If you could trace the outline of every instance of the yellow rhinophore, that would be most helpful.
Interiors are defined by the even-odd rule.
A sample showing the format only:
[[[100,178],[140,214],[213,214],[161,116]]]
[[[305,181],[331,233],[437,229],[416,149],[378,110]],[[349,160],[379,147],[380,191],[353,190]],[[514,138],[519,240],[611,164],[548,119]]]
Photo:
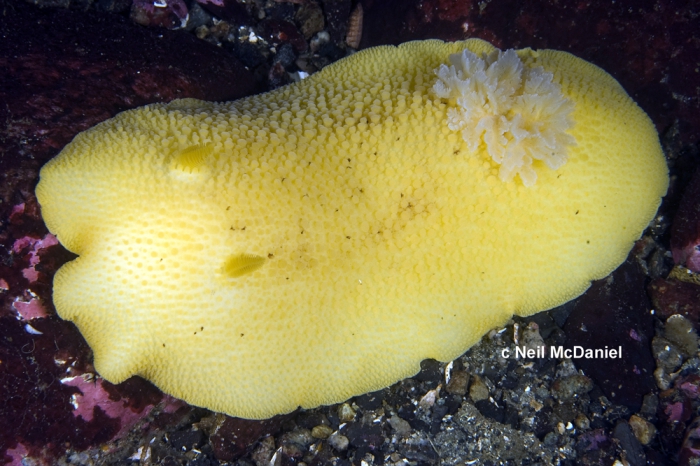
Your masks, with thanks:
[[[47,226],[78,258],[59,269],[54,281],[54,301],[60,317],[75,322],[94,352],[96,370],[114,384],[136,374],[190,403],[241,417],[258,418],[334,402],[387,386],[418,371],[421,359],[448,360],[460,355],[490,329],[503,324],[514,314],[527,315],[556,306],[576,297],[619,265],[654,215],[669,182],[666,165],[653,124],[611,76],[595,66],[564,52],[525,50],[501,52],[479,39],[455,43],[428,41],[368,49],[336,63],[297,84],[230,103],[210,103],[187,99],[127,111],[81,134],[42,169],[37,194]]]

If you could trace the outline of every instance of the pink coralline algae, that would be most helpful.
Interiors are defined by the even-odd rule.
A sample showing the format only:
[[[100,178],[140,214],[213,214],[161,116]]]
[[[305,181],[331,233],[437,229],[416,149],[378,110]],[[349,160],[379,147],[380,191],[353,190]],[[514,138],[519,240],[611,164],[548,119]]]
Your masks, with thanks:
[[[19,466],[23,465],[23,459],[27,457],[29,451],[22,444],[18,444],[17,447],[7,450],[7,455],[9,456],[10,460],[8,464],[10,466]]]
[[[55,236],[51,234],[47,234],[42,238],[35,238],[28,236],[18,239],[14,242],[12,250],[15,255],[24,254],[28,255],[29,267],[22,270],[22,274],[30,283],[37,281],[39,273],[36,271],[35,267],[39,262],[39,251],[41,250],[58,244],[58,241]]]
[[[76,376],[69,376],[61,379],[61,383],[67,386],[75,387],[80,391],[72,395],[73,416],[82,418],[85,422],[91,422],[94,418],[97,407],[108,417],[120,420],[120,429],[114,438],[122,437],[139,421],[145,418],[152,410],[155,405],[149,404],[140,411],[136,411],[131,409],[127,400],[116,398],[105,388],[106,380],[92,373],[86,373]],[[163,405],[162,412],[172,413],[186,404],[180,400],[164,395],[162,401]]]
[[[86,426],[91,425],[98,427],[97,432],[110,432],[113,440],[122,438],[139,423],[143,423],[143,429],[147,429],[148,424],[144,422],[157,406],[160,413],[172,414],[185,405],[184,402],[165,395],[157,404],[154,398],[150,403],[142,407],[131,407],[129,400],[121,397],[115,391],[115,387],[94,374],[86,373],[77,376],[71,376],[61,379],[61,384],[71,388],[72,393],[68,404],[72,409],[75,424],[79,426]],[[46,449],[38,451],[29,441],[26,445],[19,443],[14,447],[7,449],[5,461],[10,458],[8,465],[17,466],[26,464],[25,460],[30,459],[33,464],[50,464],[49,455],[52,444],[47,445]]]
[[[690,375],[682,377],[677,381],[675,385],[682,391],[684,395],[691,399],[695,400],[700,398],[700,376],[694,374],[690,374]]]
[[[163,394],[150,384],[139,378],[132,378],[119,385],[113,385],[94,375],[89,359],[89,350],[72,324],[61,321],[54,316],[33,319],[30,323],[8,316],[0,317],[0,391],[4,397],[0,407],[0,464],[20,464],[19,459],[30,458],[35,465],[54,464],[53,459],[69,450],[79,451],[120,438],[138,425],[145,432],[150,428],[147,422],[156,414],[163,416],[179,409],[184,404]],[[154,413],[156,405],[160,411]]]
[[[24,213],[25,209],[25,203],[21,203],[16,205],[11,209],[11,210],[9,218],[11,222],[15,216],[19,216]]]
[[[664,413],[667,417],[667,421],[673,422],[686,421],[688,417],[688,413],[685,407],[683,402],[677,402],[675,403],[667,404],[664,409]]]
[[[36,298],[32,298],[28,301],[25,301],[20,298],[16,298],[12,305],[12,306],[23,320],[30,320],[38,318],[47,317],[48,315],[40,300]]]

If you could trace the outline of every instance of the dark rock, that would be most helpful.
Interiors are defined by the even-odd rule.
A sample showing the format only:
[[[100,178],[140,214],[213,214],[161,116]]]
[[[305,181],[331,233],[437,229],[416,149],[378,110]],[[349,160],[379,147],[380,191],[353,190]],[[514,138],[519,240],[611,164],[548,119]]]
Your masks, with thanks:
[[[541,440],[545,437],[547,433],[551,432],[555,425],[556,424],[553,419],[553,411],[551,407],[546,406],[535,413],[534,420],[532,424],[532,430],[533,434]]]
[[[282,435],[279,442],[283,445],[294,444],[304,448],[311,444],[314,440],[309,429],[297,428]]]
[[[682,198],[677,212],[674,218],[671,231],[671,238],[670,243],[674,261],[678,265],[682,265],[694,272],[700,272],[700,170],[697,170],[686,188]]]
[[[221,464],[217,460],[209,456],[205,455],[197,455],[195,458],[191,459],[188,458],[186,465],[189,466],[218,466]],[[253,464],[248,464],[244,462],[235,465],[238,466],[256,466]]]
[[[295,419],[296,424],[300,427],[310,430],[317,426],[322,425],[330,426],[331,423],[326,415],[322,413],[313,411],[311,412],[303,412],[298,415]]]
[[[413,377],[414,379],[425,383],[427,388],[431,389],[435,389],[439,383],[442,377],[442,370],[439,362],[433,359],[422,360],[420,365],[421,369],[420,372]]]
[[[513,407],[507,406],[504,415],[504,419],[503,423],[506,424],[515,429],[519,429],[520,419],[518,410],[511,408]]]
[[[666,320],[664,332],[664,337],[674,344],[684,358],[694,357],[698,350],[698,336],[692,322],[688,319],[679,315],[675,315],[670,317]]]
[[[658,396],[654,393],[652,393],[644,396],[642,405],[638,413],[645,418],[655,422],[656,418],[659,400]]]
[[[305,52],[308,48],[308,44],[303,36],[292,22],[273,19],[268,19],[260,23],[257,28],[259,35],[275,47],[279,47],[283,44],[288,43],[292,45],[297,53]]]
[[[82,6],[82,8],[76,8],[80,10],[85,10],[86,6],[90,6],[90,1],[79,0],[75,2],[71,2],[71,0],[29,0],[28,2],[40,7],[45,8],[61,8],[66,9],[71,7],[71,3]]]
[[[287,73],[283,65],[279,62],[273,64],[270,68],[268,72],[268,82],[271,89],[275,89],[290,83],[291,79]]]
[[[99,11],[114,13],[122,13],[128,11],[131,5],[132,0],[97,0],[94,5],[96,10]]]
[[[327,418],[330,423],[330,426],[334,428],[334,429],[338,429],[341,422],[338,414],[338,410],[336,406],[335,409],[330,409],[326,411],[327,415]]]
[[[548,311],[548,312],[558,327],[563,327],[570,314],[573,310],[575,306],[575,301],[571,301]]]
[[[551,448],[555,447],[557,444],[557,440],[558,440],[557,436],[558,435],[553,432],[549,432],[549,433],[545,435],[545,437],[543,441],[543,444],[548,447]]]
[[[649,283],[649,292],[655,309],[661,317],[667,318],[675,314],[680,314],[690,320],[697,328],[700,321],[700,285],[673,279],[668,279],[658,278]]]
[[[323,12],[318,3],[314,1],[309,1],[304,3],[296,13],[296,20],[300,25],[301,31],[307,40],[311,38],[316,33],[324,29],[325,24]]]
[[[601,416],[593,416],[591,420],[590,419],[589,427],[592,429],[603,429],[608,427],[609,423]]]
[[[445,405],[448,409],[447,415],[454,415],[458,411],[462,404],[463,399],[463,395],[453,395],[451,394],[443,398],[445,401]]]
[[[466,371],[462,370],[453,370],[450,377],[450,380],[446,387],[447,392],[451,394],[463,396],[467,393],[467,389],[469,381],[469,375]]]
[[[657,215],[649,226],[645,235],[635,243],[631,253],[635,258],[640,266],[644,274],[653,279],[667,276],[673,267],[673,261],[667,250],[667,246],[661,244],[654,238],[662,238],[670,227],[670,221],[666,219],[669,206],[673,204],[671,200],[664,204],[664,209],[660,209]],[[678,178],[674,177],[673,182],[674,187],[678,186]],[[672,197],[675,188],[668,191]],[[669,199],[669,193],[664,199]]]
[[[33,192],[40,165],[53,156],[78,133],[126,109],[154,102],[186,97],[221,100],[239,97],[253,92],[255,85],[249,73],[227,53],[183,33],[164,30],[154,31],[133,24],[123,17],[107,13],[41,9],[20,1],[3,4],[3,13],[0,17],[0,78],[0,125],[4,128],[0,143],[0,273],[9,288],[0,292],[0,391],[7,402],[0,403],[0,458],[6,458],[5,451],[21,444],[31,457],[45,460],[48,465],[69,448],[79,451],[111,441],[123,427],[121,418],[108,416],[98,403],[89,421],[75,415],[71,396],[81,393],[78,388],[58,382],[67,376],[94,372],[91,362],[91,352],[73,324],[57,319],[51,304],[51,279],[56,270],[74,256],[58,245],[39,251],[38,278],[30,284],[22,273],[28,254],[11,252],[13,243],[27,235],[39,239],[46,235]],[[117,386],[99,379],[94,385],[110,398],[104,402],[119,402],[125,413],[142,414],[163,400],[163,394],[151,384],[136,376]],[[48,317],[31,320],[31,326],[41,334],[27,334],[13,307],[16,299],[29,297],[29,291],[44,307]],[[176,425],[189,415],[191,408],[183,407],[174,412],[162,412],[151,421],[152,428]],[[116,3],[103,9],[120,9]],[[164,451],[163,459],[171,454]]]
[[[554,397],[562,401],[569,401],[579,396],[586,394],[592,390],[593,386],[592,380],[584,375],[576,374],[570,376],[566,376],[558,379],[553,383],[551,390]]]
[[[368,393],[355,398],[355,402],[361,410],[374,410],[379,409],[382,405],[384,395],[384,391],[379,391]]]
[[[295,62],[296,58],[294,47],[290,44],[287,43],[280,46],[273,60],[273,65],[278,63],[285,68],[289,67]]]
[[[14,2],[13,8],[6,8],[0,18],[0,36],[11,39],[0,43],[0,73],[4,73],[0,90],[0,124],[6,137],[0,138],[0,172],[22,165],[36,167],[48,160],[78,133],[124,110],[154,102],[190,97],[208,100],[229,100],[253,93],[257,87],[251,76],[240,63],[224,51],[182,32],[163,30],[156,31],[131,24],[128,20],[111,14],[92,12],[85,13],[63,10],[41,10],[21,2]]]
[[[408,461],[415,462],[426,465],[431,464],[435,464],[436,461],[439,460],[439,456],[431,444],[427,442],[416,445],[402,445],[399,447],[399,451]]]
[[[265,9],[265,13],[267,18],[286,21],[290,22],[294,22],[295,12],[295,6],[291,3],[282,2],[278,2]]]
[[[657,414],[659,420],[657,425],[659,432],[659,437],[664,448],[668,451],[678,451],[684,438],[686,427],[688,423],[693,415],[693,410],[691,400],[680,391],[674,388],[660,392]]]
[[[329,42],[321,45],[318,51],[318,55],[326,59],[327,60],[327,64],[332,63],[344,57],[346,53],[340,48],[333,43]]]
[[[162,459],[157,456],[152,455],[153,459],[159,462],[160,465],[165,466],[179,466],[180,463],[172,456],[168,456],[162,457]]]
[[[576,443],[577,459],[576,464],[581,466],[606,465],[612,465],[618,457],[614,444],[605,430],[600,429],[595,430],[583,433],[579,436]]]
[[[267,59],[256,46],[248,42],[237,42],[232,43],[230,42],[224,42],[223,47],[232,51],[238,60],[240,60],[247,68],[254,69],[267,63]]]
[[[368,426],[358,422],[352,422],[354,423],[349,423],[343,428],[339,432],[347,437],[351,445],[357,448],[362,448],[368,451],[375,451],[379,449],[384,442],[383,432],[381,426],[373,424]]]
[[[546,343],[549,347],[553,346],[559,347],[564,345],[566,341],[566,335],[564,331],[556,326],[551,332],[548,339],[547,338]],[[549,358],[543,361],[545,364],[550,361],[555,364],[558,362],[554,359]]]
[[[544,339],[548,338],[553,330],[557,327],[557,325],[554,320],[548,312],[541,312],[525,318],[520,318],[516,319],[523,324],[524,328],[528,323],[533,322],[537,325],[540,336]]]
[[[239,25],[251,25],[255,22],[244,5],[236,0],[197,0],[201,7],[212,15],[229,23]]]
[[[686,432],[678,457],[678,462],[679,466],[694,466],[700,463],[700,417],[696,417],[690,424]]]
[[[436,405],[432,408],[430,433],[434,435],[438,433],[440,429],[442,422],[443,417],[448,414],[449,407],[443,404],[444,405]]]
[[[655,364],[650,348],[650,340],[653,335],[653,318],[650,313],[651,305],[644,291],[645,277],[633,261],[628,260],[606,279],[594,282],[590,289],[578,300],[564,327],[568,339],[566,347],[580,346],[586,349],[622,348],[622,357],[618,359],[605,360],[581,358],[575,360],[576,366],[593,379],[612,402],[625,405],[635,412],[640,408],[643,396],[653,390],[655,386],[653,375]]]
[[[348,21],[352,7],[352,2],[349,0],[322,0],[329,33],[333,42],[338,43],[344,40]]]
[[[135,22],[143,26],[152,27],[160,27],[170,29],[176,29],[184,27],[189,13],[187,6],[183,0],[169,0],[161,5],[156,6],[156,2],[152,0],[133,0],[131,7],[130,18]]]
[[[670,374],[676,371],[683,362],[683,357],[676,345],[662,337],[654,337],[652,340],[652,351],[657,362],[657,369],[662,369],[665,374]],[[663,388],[669,388],[667,386]]]
[[[301,459],[305,453],[305,449],[298,445],[293,443],[291,444],[286,444],[281,447],[281,454],[280,463],[283,465],[294,465],[301,461]]]
[[[647,461],[647,466],[677,466],[678,464],[674,459],[669,457],[666,453],[650,448],[645,450],[645,454]]]
[[[169,438],[170,442],[174,449],[181,451],[187,451],[194,448],[198,448],[204,443],[204,433],[200,430],[189,430],[187,431],[181,431],[170,433]]]
[[[481,414],[486,417],[500,423],[504,423],[505,417],[505,407],[496,404],[487,399],[476,401],[474,404]]]
[[[514,373],[509,371],[505,375],[502,379],[497,382],[497,387],[510,390],[515,388],[518,384],[519,379]]]
[[[102,384],[103,389],[109,394],[109,399],[114,401],[121,400],[135,412],[142,412],[147,406],[157,404],[163,397],[162,392],[150,382],[140,377],[134,376],[121,383],[116,385],[105,380]]]
[[[608,405],[604,413],[604,418],[609,425],[614,425],[618,420],[623,419],[627,419],[631,415],[629,408],[623,405],[612,404]]]
[[[120,421],[109,417],[98,407],[94,410],[92,420],[88,422],[74,415],[70,397],[80,391],[76,388],[56,381],[65,376],[65,366],[54,363],[54,358],[60,355],[67,358],[66,363],[86,367],[90,353],[89,349],[73,324],[54,317],[33,320],[32,325],[41,335],[28,334],[24,329],[25,323],[13,317],[0,317],[0,390],[4,400],[0,405],[0,459],[8,448],[15,448],[21,442],[32,456],[55,455],[63,452],[65,442],[78,449],[85,449],[92,445],[106,442],[120,430]]]
[[[626,459],[630,466],[642,466],[646,465],[646,457],[642,446],[637,439],[634,434],[628,423],[624,421],[620,421],[615,426],[613,433],[614,438],[618,440],[623,451],[624,458]]]
[[[210,23],[212,19],[211,15],[202,8],[198,3],[193,3],[189,10],[189,17],[185,28],[189,31]]]
[[[422,419],[418,418],[412,412],[411,414],[405,413],[403,414],[399,413],[401,417],[408,421],[411,427],[415,431],[426,432],[430,432],[431,425]]]
[[[385,0],[364,2],[364,29],[362,48],[385,44],[397,44],[411,40],[427,39],[458,40],[468,37],[483,38],[501,48],[516,47],[549,48],[567,51],[599,66],[612,74],[651,117],[661,131],[678,121],[680,139],[688,143],[697,141],[700,135],[695,129],[700,126],[700,100],[698,96],[697,77],[685,70],[694,69],[700,58],[700,42],[687,40],[698,28],[698,16],[687,13],[685,4],[644,2],[631,9],[625,1],[610,5],[596,2],[575,4],[545,0],[518,2],[511,0],[485,3],[456,0]]]
[[[260,438],[277,432],[282,424],[290,415],[281,415],[262,421],[241,419],[224,416],[223,422],[219,423],[218,427],[209,438],[215,457],[220,461],[232,461],[239,458],[245,454],[250,452]]]
[[[565,425],[570,422],[574,422],[575,418],[579,411],[577,406],[572,402],[565,402],[561,403],[555,403],[552,408],[552,413],[554,418],[557,422],[561,422]]]

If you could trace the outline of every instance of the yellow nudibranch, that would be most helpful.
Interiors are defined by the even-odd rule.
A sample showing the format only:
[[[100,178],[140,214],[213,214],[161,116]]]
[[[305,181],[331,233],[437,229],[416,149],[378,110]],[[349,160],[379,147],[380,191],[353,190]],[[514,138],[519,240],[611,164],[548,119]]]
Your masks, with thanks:
[[[461,42],[426,41],[367,49],[331,65],[307,79],[269,93],[227,103],[211,103],[188,99],[129,110],[81,134],[42,169],[37,192],[46,224],[66,248],[80,256],[56,272],[53,299],[60,317],[74,321],[93,350],[97,372],[115,384],[137,374],[190,403],[245,418],[258,418],[339,401],[387,386],[418,371],[422,359],[452,360],[515,313],[524,317],[574,299],[620,264],[655,213],[668,185],[667,169],[653,124],[612,77],[593,65],[564,52],[527,49],[501,52],[480,39]]]

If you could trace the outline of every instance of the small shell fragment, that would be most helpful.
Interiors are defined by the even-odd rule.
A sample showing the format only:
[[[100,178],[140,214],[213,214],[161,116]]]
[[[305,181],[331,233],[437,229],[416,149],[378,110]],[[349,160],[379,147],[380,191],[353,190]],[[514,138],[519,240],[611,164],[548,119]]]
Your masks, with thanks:
[[[434,405],[439,395],[440,390],[442,387],[440,384],[436,389],[430,390],[423,396],[419,402],[419,408],[427,411],[429,409]]]
[[[339,417],[342,422],[350,422],[355,419],[356,411],[348,403],[344,403],[339,407],[339,411],[338,413]]]
[[[28,324],[26,324],[25,327],[25,331],[30,334],[37,335],[41,335],[44,333],[40,331]]]

